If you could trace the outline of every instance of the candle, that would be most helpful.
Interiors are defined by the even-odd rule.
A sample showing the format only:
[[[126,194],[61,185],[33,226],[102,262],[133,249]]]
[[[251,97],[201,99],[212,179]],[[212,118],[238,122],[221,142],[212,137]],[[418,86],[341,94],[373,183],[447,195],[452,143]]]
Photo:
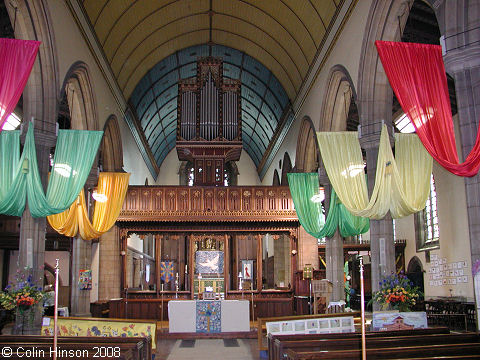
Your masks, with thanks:
[[[187,265],[185,265],[185,273],[187,273]]]

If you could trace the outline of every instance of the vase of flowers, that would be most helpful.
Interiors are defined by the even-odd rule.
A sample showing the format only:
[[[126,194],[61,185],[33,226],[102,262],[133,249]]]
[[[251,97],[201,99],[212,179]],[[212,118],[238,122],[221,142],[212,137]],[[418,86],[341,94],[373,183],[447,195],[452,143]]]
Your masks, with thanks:
[[[26,267],[22,273],[19,269],[17,272],[15,283],[7,285],[7,286],[4,290],[0,292],[0,305],[3,309],[14,311],[17,317],[21,315],[22,333],[25,325],[32,327],[35,313],[34,307],[43,299],[44,293],[43,289],[33,282],[32,269]]]
[[[380,286],[380,290],[374,293],[372,298],[372,302],[374,301],[381,305],[383,310],[398,310],[402,312],[409,311],[417,302],[420,296],[422,295],[418,288],[413,286],[413,284],[402,272],[398,274],[393,274],[383,279],[379,284]]]

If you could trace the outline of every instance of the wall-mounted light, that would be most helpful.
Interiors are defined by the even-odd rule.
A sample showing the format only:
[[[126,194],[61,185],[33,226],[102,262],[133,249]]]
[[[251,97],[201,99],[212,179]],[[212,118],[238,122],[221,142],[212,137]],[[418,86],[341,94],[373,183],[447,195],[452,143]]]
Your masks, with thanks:
[[[297,250],[293,249],[291,252],[292,256],[296,255],[297,254]]]
[[[121,256],[125,256],[126,254],[126,253],[123,249],[120,253]]]

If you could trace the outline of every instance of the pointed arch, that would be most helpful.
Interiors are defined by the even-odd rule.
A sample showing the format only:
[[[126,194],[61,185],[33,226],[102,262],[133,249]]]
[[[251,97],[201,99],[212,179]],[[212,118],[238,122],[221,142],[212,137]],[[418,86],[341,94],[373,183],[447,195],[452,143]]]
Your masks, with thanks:
[[[356,94],[353,82],[346,68],[341,65],[335,65],[330,71],[327,91],[326,91],[321,114],[319,129],[321,131],[345,131],[347,128],[347,121],[349,114],[351,102],[356,100]]]
[[[405,272],[410,273],[423,272],[423,266],[421,260],[416,256],[415,256],[410,259],[410,260],[407,267],[407,271]]]
[[[14,2],[8,1],[5,5],[14,28],[15,38],[35,40],[41,41],[37,57],[26,85],[23,94],[23,119],[29,119],[33,118],[38,122],[43,124],[36,129],[41,129],[44,135],[48,134],[53,136],[48,140],[54,143],[54,137],[56,129],[56,115],[58,108],[58,95],[59,91],[58,66],[56,55],[55,39],[47,0],[32,1],[24,0],[17,0]]]
[[[104,171],[119,172],[123,171],[123,152],[121,136],[120,130],[117,118],[115,115],[110,115],[105,124],[104,129],[104,135],[101,147],[101,163]]]
[[[380,136],[382,121],[386,124],[392,124],[392,105],[393,93],[379,58],[374,44],[376,40],[399,41],[407,20],[413,0],[373,0],[366,24],[366,28],[362,46],[358,77],[358,99],[357,104],[359,112],[359,120],[362,127],[362,147],[375,146]]]
[[[288,182],[287,175],[289,172],[292,172],[292,165],[290,157],[288,153],[286,152],[285,152],[282,163],[282,167],[281,184],[283,186],[288,186]]]
[[[279,176],[278,171],[276,168],[274,171],[272,186],[280,186],[280,180]]]
[[[317,171],[319,164],[319,149],[313,123],[309,116],[305,116],[302,121],[297,142],[295,165],[296,172],[312,172]]]
[[[76,62],[69,69],[65,77],[61,91],[61,99],[65,96],[70,110],[71,125],[72,129],[93,130],[98,130],[99,128],[95,99],[91,81],[89,75],[88,66],[82,62]]]

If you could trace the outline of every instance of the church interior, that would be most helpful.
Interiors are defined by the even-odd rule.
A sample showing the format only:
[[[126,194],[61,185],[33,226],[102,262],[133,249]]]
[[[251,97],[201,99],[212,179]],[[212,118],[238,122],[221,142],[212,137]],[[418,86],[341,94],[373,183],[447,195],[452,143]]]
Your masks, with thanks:
[[[33,138],[40,186],[52,199],[60,150],[91,160],[77,191],[63,213],[38,214],[34,208],[34,194],[27,189],[25,210],[14,215],[4,203],[12,188],[0,187],[0,230],[0,276],[2,289],[15,282],[20,271],[28,270],[38,288],[54,288],[61,315],[70,318],[155,322],[157,358],[199,358],[200,341],[212,340],[208,349],[228,357],[228,340],[242,339],[249,346],[231,359],[259,358],[261,346],[256,344],[258,319],[336,313],[369,314],[382,308],[375,296],[390,275],[405,277],[421,294],[409,310],[426,312],[429,326],[445,326],[457,331],[479,331],[480,285],[480,192],[478,165],[467,173],[465,164],[475,163],[480,112],[480,0],[178,0],[6,0],[0,2],[0,38],[38,41],[38,50],[24,88],[2,128],[1,135],[15,129],[24,154]],[[424,124],[414,121],[387,68],[377,41],[437,45],[443,58],[448,120],[451,124],[454,154],[449,160],[437,159],[421,135],[437,108],[427,111]],[[377,188],[381,173],[394,184],[401,145],[395,141],[403,135],[421,140],[426,150],[412,151],[412,162],[428,157],[429,164],[411,172],[405,194],[425,178],[427,189],[420,205],[407,212],[394,210],[398,202]],[[351,150],[333,146],[328,134],[348,134],[358,144],[359,168],[344,169],[343,178],[361,174],[365,205],[346,200],[358,192],[332,175],[335,161]],[[30,327],[9,311],[0,312],[3,333],[39,334],[45,325],[39,305]],[[98,145],[89,144],[86,149],[58,140],[66,129],[99,134]],[[375,201],[387,203],[382,215],[370,215],[362,208]],[[384,143],[396,158],[380,166]],[[27,174],[37,167],[30,157],[20,172]],[[446,134],[447,130],[432,132],[434,140]],[[326,230],[337,208],[335,227]],[[347,221],[355,222],[354,229],[344,230]],[[197,345],[189,348],[188,339],[197,339]],[[430,77],[426,86],[439,87]],[[308,196],[309,205],[304,207],[301,197]],[[107,187],[110,196],[98,197]],[[199,325],[199,313],[208,319]],[[73,192],[71,183],[64,192]]]

